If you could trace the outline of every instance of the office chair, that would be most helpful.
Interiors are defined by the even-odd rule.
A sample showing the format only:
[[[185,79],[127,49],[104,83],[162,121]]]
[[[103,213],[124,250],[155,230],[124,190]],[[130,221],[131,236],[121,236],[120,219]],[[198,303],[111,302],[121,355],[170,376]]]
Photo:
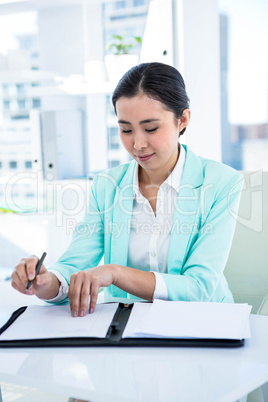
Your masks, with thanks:
[[[268,300],[268,172],[257,171],[259,172],[249,172],[243,173],[245,180],[244,188],[242,192],[235,232],[228,260],[224,272],[234,297],[235,302],[246,302],[253,306],[252,313],[256,314],[262,305],[262,311],[267,311],[263,303],[266,295]]]
[[[268,172],[257,171],[259,172],[244,172],[245,184],[242,192],[235,232],[228,260],[224,272],[234,297],[235,302],[244,302],[252,305],[252,313],[257,314],[268,315]],[[268,382],[262,386],[262,392],[264,400],[268,401]],[[240,402],[245,402],[248,398],[245,396]]]

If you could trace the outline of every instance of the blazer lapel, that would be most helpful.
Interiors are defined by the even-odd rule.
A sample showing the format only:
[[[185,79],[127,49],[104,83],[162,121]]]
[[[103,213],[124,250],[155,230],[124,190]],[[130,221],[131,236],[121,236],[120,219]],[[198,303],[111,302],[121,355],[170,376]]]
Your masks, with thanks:
[[[135,168],[135,162],[130,165],[128,170],[116,190],[114,202],[114,208],[112,220],[111,254],[111,263],[115,263],[121,265],[126,266],[127,264],[129,241],[130,229],[130,224],[132,216],[134,194],[133,189],[133,176]]]
[[[197,228],[199,213],[199,206],[203,180],[203,168],[200,159],[184,145],[186,155],[184,167],[179,191],[176,205],[174,213],[170,239],[167,263],[167,269],[168,273],[180,273],[187,255],[188,244],[192,235]]]
[[[203,181],[203,167],[200,159],[184,145],[186,153],[185,162],[177,201],[174,213],[170,239],[167,263],[167,269],[168,273],[180,273],[184,263],[187,253],[187,247],[191,237],[197,227],[199,216],[199,207]],[[132,216],[134,195],[133,188],[133,178],[136,162],[132,162],[121,182],[116,189],[112,220],[111,253],[110,263],[122,265],[127,267],[130,228],[130,224]]]

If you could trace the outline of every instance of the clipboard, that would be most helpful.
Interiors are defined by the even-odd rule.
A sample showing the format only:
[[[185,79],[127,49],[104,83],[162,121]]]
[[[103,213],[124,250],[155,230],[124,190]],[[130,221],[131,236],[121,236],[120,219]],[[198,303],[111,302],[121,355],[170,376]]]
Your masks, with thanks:
[[[26,310],[27,306],[22,307],[13,312],[9,319],[0,329],[0,348],[47,347],[216,347],[227,348],[242,347],[244,344],[244,339],[213,339],[191,338],[141,338],[123,338],[122,336],[133,308],[133,304],[129,304],[119,303],[115,313],[104,338],[94,337],[67,337],[57,338],[31,339],[1,340],[1,334],[13,324]]]

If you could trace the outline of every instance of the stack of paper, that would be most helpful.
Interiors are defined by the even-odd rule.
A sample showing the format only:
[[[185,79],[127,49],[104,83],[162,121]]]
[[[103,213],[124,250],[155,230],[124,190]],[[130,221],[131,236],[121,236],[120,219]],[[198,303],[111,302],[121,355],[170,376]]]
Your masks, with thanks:
[[[211,303],[213,302],[193,302],[169,301],[155,300],[153,304],[137,303],[133,306],[132,312],[122,337],[125,338],[129,337],[170,338],[191,338],[214,339],[244,339],[250,337],[249,324],[249,318],[251,307],[247,304]]]
[[[115,303],[111,304],[97,304],[94,314],[88,314],[84,317],[72,318],[69,305],[55,306],[28,306],[25,312],[17,318],[15,322],[0,336],[0,340],[17,340],[38,339],[55,338],[78,337],[98,337],[103,338],[106,334],[118,306],[118,304]],[[0,317],[0,328],[9,317],[10,314],[2,314]]]

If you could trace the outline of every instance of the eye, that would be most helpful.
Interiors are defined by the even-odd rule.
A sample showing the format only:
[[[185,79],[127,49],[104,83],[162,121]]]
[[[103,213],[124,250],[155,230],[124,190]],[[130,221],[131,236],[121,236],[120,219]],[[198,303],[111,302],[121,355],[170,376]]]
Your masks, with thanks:
[[[155,132],[158,128],[159,127],[155,127],[157,128],[149,129],[144,130],[149,133],[151,133]]]
[[[132,132],[132,130],[125,130],[121,129],[121,132],[127,134]]]

